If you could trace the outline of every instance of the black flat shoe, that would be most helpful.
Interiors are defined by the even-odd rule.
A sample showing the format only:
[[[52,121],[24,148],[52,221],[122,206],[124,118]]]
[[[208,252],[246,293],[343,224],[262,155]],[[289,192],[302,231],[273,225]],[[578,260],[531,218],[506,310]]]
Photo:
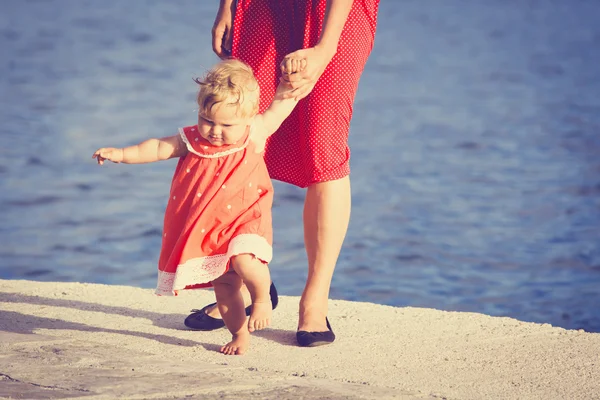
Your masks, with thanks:
[[[297,331],[296,336],[297,341],[300,347],[314,347],[329,344],[335,341],[335,335],[332,330],[329,322],[326,317],[326,322],[328,330],[329,331],[321,332]]]
[[[211,331],[225,327],[224,321],[220,318],[213,318],[207,314],[207,310],[215,306],[217,303],[212,303],[199,310],[194,308],[191,313],[184,321],[185,326],[193,330],[206,331]],[[273,283],[271,283],[270,290],[270,296],[273,310],[278,306],[278,293]],[[251,306],[245,307],[245,312],[248,317],[251,313]]]

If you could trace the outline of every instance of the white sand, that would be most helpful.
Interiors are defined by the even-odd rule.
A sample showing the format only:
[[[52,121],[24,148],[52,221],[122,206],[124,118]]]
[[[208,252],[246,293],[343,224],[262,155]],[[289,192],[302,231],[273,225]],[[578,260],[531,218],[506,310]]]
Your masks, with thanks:
[[[295,347],[298,297],[281,297],[272,328],[254,334],[250,350],[245,356],[223,356],[217,349],[231,338],[227,330],[201,332],[186,330],[182,322],[190,310],[214,301],[213,292],[205,290],[187,292],[178,297],[156,297],[150,289],[75,283],[45,283],[0,279],[0,396],[19,398],[137,398],[252,399],[319,398],[350,399],[373,398],[520,399],[600,399],[600,335],[473,313],[446,312],[429,309],[402,308],[343,301],[331,301],[329,317],[337,339],[334,344],[315,348]]]

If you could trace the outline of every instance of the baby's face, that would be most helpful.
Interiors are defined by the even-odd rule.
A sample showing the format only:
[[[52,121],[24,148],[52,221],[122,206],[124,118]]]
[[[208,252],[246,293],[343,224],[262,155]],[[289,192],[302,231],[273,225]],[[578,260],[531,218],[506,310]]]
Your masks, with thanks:
[[[243,138],[247,127],[250,123],[252,118],[243,118],[237,115],[238,107],[233,106],[223,103],[218,103],[212,107],[211,112],[207,115],[200,109],[198,116],[198,128],[202,137],[207,140],[213,145],[219,147],[225,145],[235,144]]]

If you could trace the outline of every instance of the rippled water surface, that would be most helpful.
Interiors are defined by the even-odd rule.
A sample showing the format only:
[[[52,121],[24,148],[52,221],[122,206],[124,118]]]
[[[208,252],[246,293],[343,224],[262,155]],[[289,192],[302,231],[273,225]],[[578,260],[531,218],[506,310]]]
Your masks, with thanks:
[[[382,1],[377,39],[358,92],[351,134],[354,215],[334,279],[331,297],[393,305],[479,312],[600,332],[600,23],[600,2],[588,0],[429,0]],[[172,135],[178,126],[195,123],[193,78],[216,60],[210,48],[210,31],[217,1],[87,0],[3,0],[0,5],[0,278],[52,281],[79,281],[154,287],[162,218],[175,161],[139,166],[110,165],[99,169],[90,157],[98,146],[132,144],[148,136]],[[282,294],[299,295],[306,277],[301,221],[303,190],[278,183],[274,213],[276,253],[271,272]]]

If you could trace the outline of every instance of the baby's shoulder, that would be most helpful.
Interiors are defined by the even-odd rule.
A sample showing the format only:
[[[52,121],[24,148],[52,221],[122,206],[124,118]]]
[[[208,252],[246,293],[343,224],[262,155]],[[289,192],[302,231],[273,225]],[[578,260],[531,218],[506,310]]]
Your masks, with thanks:
[[[198,130],[197,125],[189,125],[191,126],[187,126],[178,128],[178,132],[182,140],[186,142],[192,142],[197,141],[197,139],[200,135],[199,131]]]

